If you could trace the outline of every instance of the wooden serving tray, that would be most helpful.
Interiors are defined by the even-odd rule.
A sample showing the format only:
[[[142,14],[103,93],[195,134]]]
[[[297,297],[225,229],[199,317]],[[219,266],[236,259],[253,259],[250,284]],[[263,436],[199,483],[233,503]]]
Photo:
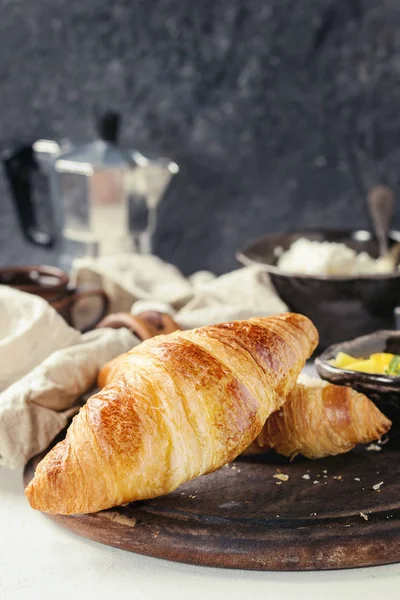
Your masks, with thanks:
[[[400,561],[400,450],[387,446],[379,452],[358,448],[348,454],[316,461],[297,459],[292,463],[271,453],[260,458],[240,459],[209,475],[200,477],[166,496],[88,515],[74,516],[48,515],[51,519],[77,534],[102,543],[149,556],[207,566],[265,570],[318,570],[380,565]],[[25,486],[31,479],[40,457],[36,457],[27,465],[24,475]],[[280,473],[289,476],[288,481],[280,481],[273,476]],[[379,491],[372,488],[383,481]]]

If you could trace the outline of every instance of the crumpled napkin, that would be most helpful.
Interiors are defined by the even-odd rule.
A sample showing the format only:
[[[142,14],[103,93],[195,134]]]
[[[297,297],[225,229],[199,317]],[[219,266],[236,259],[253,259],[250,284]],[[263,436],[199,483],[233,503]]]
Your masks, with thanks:
[[[140,342],[128,329],[102,329],[83,334],[68,326],[50,305],[40,298],[0,285],[0,466],[22,467],[32,456],[47,448],[52,439],[65,427],[83,395],[95,385],[97,374],[103,364]],[[76,260],[71,278],[80,286],[102,287],[111,299],[111,312],[127,311],[138,314],[147,310],[157,310],[170,314],[183,329],[233,320],[280,313],[287,310],[269,283],[262,266],[245,267],[219,277],[203,270],[186,279],[175,267],[154,256],[130,254],[89,260]]]
[[[54,351],[75,343],[80,339],[80,332],[68,326],[55,310],[48,310],[49,304],[39,297],[18,291],[1,284],[0,289],[0,392],[25,375],[46,358]]]
[[[270,283],[262,265],[256,265],[242,268],[218,277],[207,271],[201,271],[187,278],[175,267],[152,255],[127,254],[95,259],[81,259],[75,261],[72,276],[78,286],[90,284],[105,289],[111,300],[111,312],[131,312],[135,314],[149,310],[156,310],[171,314],[182,329],[187,329],[237,319],[246,319],[255,316],[266,316],[287,311],[287,307],[279,298]]]
[[[83,334],[67,325],[61,316],[43,299],[5,286],[0,287],[0,465],[12,468],[22,467],[31,457],[47,448],[52,439],[66,426],[70,417],[77,409],[77,402],[81,396],[95,385],[97,374],[102,365],[116,356],[130,349],[140,341],[127,329],[100,329]]]

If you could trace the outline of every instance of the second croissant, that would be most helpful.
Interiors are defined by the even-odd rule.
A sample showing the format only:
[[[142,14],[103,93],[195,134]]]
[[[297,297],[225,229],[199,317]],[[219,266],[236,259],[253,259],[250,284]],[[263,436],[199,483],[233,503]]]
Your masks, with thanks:
[[[300,375],[296,384],[289,394],[284,405],[269,417],[260,433],[244,454],[251,454],[263,452],[273,449],[279,453],[292,458],[299,454],[311,459],[316,459],[347,452],[357,444],[369,443],[378,439],[390,429],[392,423],[376,406],[371,400],[364,395],[348,387],[331,384],[321,380]]]

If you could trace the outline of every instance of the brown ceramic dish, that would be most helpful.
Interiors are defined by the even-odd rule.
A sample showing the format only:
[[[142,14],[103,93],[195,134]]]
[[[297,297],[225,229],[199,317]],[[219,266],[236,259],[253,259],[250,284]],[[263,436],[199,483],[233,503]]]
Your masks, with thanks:
[[[394,309],[400,302],[400,271],[388,274],[337,277],[322,275],[313,276],[293,274],[281,271],[276,265],[277,259],[277,249],[287,250],[293,242],[302,237],[312,240],[344,243],[358,252],[365,251],[374,257],[378,257],[378,244],[370,232],[345,230],[318,230],[268,235],[237,254],[237,258],[243,265],[260,264],[265,265],[265,270],[280,297],[292,311],[304,314],[314,322],[320,334],[320,348],[325,348],[333,344],[382,329],[393,328],[394,319],[393,314]],[[400,232],[391,232],[391,244],[400,242]]]
[[[22,291],[39,296],[45,300],[65,319],[68,324],[75,326],[83,331],[87,331],[93,328],[106,314],[109,306],[109,298],[103,289],[92,289],[80,290],[70,285],[68,273],[56,267],[44,265],[26,265],[0,268],[0,285],[6,285]],[[74,309],[82,300],[97,298],[100,302],[100,308],[97,308],[97,315],[89,317],[89,323],[85,318],[85,323],[77,324],[75,318]]]
[[[393,422],[398,428],[400,424],[400,377],[391,377],[383,375],[357,372],[332,366],[329,361],[336,357],[337,353],[342,351],[358,358],[368,358],[372,353],[387,352],[400,355],[400,331],[378,331],[378,332],[339,344],[334,345],[325,350],[315,361],[315,365],[320,377],[334,384],[349,386],[365,394],[373,400],[378,406]]]

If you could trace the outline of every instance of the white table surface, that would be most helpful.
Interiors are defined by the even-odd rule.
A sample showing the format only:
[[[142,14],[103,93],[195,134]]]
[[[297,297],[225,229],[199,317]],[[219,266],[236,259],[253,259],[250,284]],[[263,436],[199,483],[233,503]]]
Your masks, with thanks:
[[[85,540],[65,530],[30,508],[23,494],[22,472],[0,469],[0,600],[62,600],[66,599],[89,600],[271,600],[400,600],[400,564],[380,567],[340,571],[291,573],[277,572],[256,572],[198,567],[145,557]]]

